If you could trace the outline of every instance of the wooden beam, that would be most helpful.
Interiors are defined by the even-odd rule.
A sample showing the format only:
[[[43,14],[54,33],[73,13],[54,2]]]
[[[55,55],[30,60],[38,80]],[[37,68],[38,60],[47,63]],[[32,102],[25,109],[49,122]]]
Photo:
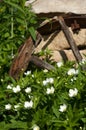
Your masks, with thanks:
[[[48,63],[40,59],[36,56],[33,56],[33,54],[30,60],[30,62],[34,63],[34,64],[40,68],[46,69],[49,70],[55,69],[55,67],[54,67]]]
[[[44,33],[44,35],[52,33],[57,30],[59,30],[60,32],[61,28],[58,20],[58,17],[53,17],[48,20],[42,21],[41,22],[41,23],[37,30],[38,30],[39,33],[43,35]],[[72,15],[74,16],[68,15],[70,16],[66,15],[68,16],[63,16],[63,17],[65,21],[67,26],[70,27],[71,27],[71,26],[74,22],[76,20],[80,27],[81,28],[86,28],[86,15]]]
[[[82,61],[82,57],[79,51],[77,46],[76,45],[75,40],[74,40],[72,35],[70,31],[69,30],[69,29],[64,20],[62,16],[59,16],[58,19],[64,34],[70,46],[77,61],[80,62]]]
[[[20,75],[22,73],[26,70],[29,64],[31,57],[32,54],[35,48],[40,42],[42,38],[40,34],[37,32],[36,41],[35,43],[32,38],[33,37],[30,37],[26,40],[24,44],[22,44],[18,50],[17,56],[15,57],[13,61],[9,71],[9,75],[15,79],[19,79],[18,78]]]

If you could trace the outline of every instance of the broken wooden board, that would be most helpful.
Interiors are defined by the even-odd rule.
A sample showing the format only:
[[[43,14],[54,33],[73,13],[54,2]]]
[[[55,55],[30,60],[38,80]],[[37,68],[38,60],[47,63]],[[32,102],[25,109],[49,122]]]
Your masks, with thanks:
[[[60,32],[61,28],[61,27],[59,23],[58,16],[54,16],[53,18],[47,19],[41,22],[41,23],[37,30],[43,35],[43,34],[46,35],[47,35],[57,30],[59,30]],[[73,26],[74,22],[78,22],[76,23],[80,26],[80,30],[82,28],[86,28],[86,15],[81,15],[75,16],[77,15],[73,15],[71,16],[63,16],[63,17],[65,21],[67,26],[72,28],[72,24]]]
[[[26,40],[24,44],[21,45],[18,51],[17,55],[14,59],[10,68],[9,75],[15,79],[19,79],[18,78],[20,75],[22,73],[26,70],[30,61],[31,57],[32,54],[36,46],[40,43],[41,39],[41,35],[37,32],[36,41],[35,43],[32,38],[31,37],[31,36]]]

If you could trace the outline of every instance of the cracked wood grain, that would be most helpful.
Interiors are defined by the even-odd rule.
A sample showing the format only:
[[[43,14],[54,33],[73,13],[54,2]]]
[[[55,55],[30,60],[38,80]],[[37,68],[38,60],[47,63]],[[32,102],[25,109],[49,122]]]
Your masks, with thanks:
[[[74,40],[72,35],[70,31],[69,30],[69,29],[64,20],[62,16],[60,16],[59,18],[58,16],[59,22],[60,24],[64,34],[70,46],[77,61],[77,62],[81,62],[82,61],[82,57],[79,51],[77,46],[76,45],[75,40]]]
[[[21,45],[18,51],[17,55],[14,59],[11,66],[9,71],[9,75],[15,79],[19,79],[18,78],[20,75],[22,73],[26,70],[29,64],[31,57],[32,54],[35,48],[40,42],[42,38],[40,34],[38,32],[36,38],[37,36],[36,41],[35,43],[31,37],[30,37],[26,40],[24,44]]]

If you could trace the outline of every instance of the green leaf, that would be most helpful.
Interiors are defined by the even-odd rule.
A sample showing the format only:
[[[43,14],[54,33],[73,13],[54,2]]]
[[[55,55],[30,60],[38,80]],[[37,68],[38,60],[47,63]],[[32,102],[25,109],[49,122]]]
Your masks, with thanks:
[[[18,121],[12,120],[12,123],[5,124],[7,123],[3,122],[0,122],[0,130],[5,130],[14,129],[19,128],[17,129],[22,129],[26,130],[28,127],[26,122]]]
[[[82,118],[81,120],[85,123],[86,123],[86,118]]]
[[[8,4],[17,9],[24,14],[25,14],[23,9],[21,7],[14,3],[10,2],[6,0],[4,2]]]
[[[27,130],[27,122],[18,121],[12,120],[11,119],[12,123],[10,124],[10,128],[20,128],[25,130],[26,128]]]
[[[9,128],[9,125],[4,122],[0,122],[0,129],[3,130],[9,130],[10,126]]]
[[[7,31],[4,35],[5,38],[9,37],[10,35]]]
[[[29,31],[34,41],[36,41],[36,33],[34,27],[29,27]]]
[[[17,22],[24,25],[25,23],[24,19],[18,18],[17,16],[16,20]]]
[[[53,107],[53,112],[57,118],[59,117],[59,113],[56,107]]]
[[[25,1],[27,0],[19,0],[21,7],[24,8],[25,6]]]

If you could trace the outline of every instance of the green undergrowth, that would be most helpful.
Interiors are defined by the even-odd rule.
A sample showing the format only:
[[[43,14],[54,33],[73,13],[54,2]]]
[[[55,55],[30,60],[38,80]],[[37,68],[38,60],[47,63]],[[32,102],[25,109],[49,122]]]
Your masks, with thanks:
[[[0,130],[86,130],[86,72],[81,69],[83,65],[86,66],[86,61],[84,60],[80,63],[77,66],[75,62],[71,62],[67,61],[65,64],[63,61],[59,62],[55,62],[49,59],[53,53],[47,49],[45,51],[41,51],[37,56],[44,56],[46,61],[55,67],[55,69],[50,71],[45,69],[41,69],[34,65],[35,64],[30,63],[26,71],[22,74],[18,80],[15,80],[11,77],[8,74],[13,59],[16,54],[19,47],[30,35],[35,41],[35,31],[37,27],[37,18],[33,12],[31,11],[31,7],[24,7],[24,0],[18,1],[20,0],[3,0],[0,4]]]

